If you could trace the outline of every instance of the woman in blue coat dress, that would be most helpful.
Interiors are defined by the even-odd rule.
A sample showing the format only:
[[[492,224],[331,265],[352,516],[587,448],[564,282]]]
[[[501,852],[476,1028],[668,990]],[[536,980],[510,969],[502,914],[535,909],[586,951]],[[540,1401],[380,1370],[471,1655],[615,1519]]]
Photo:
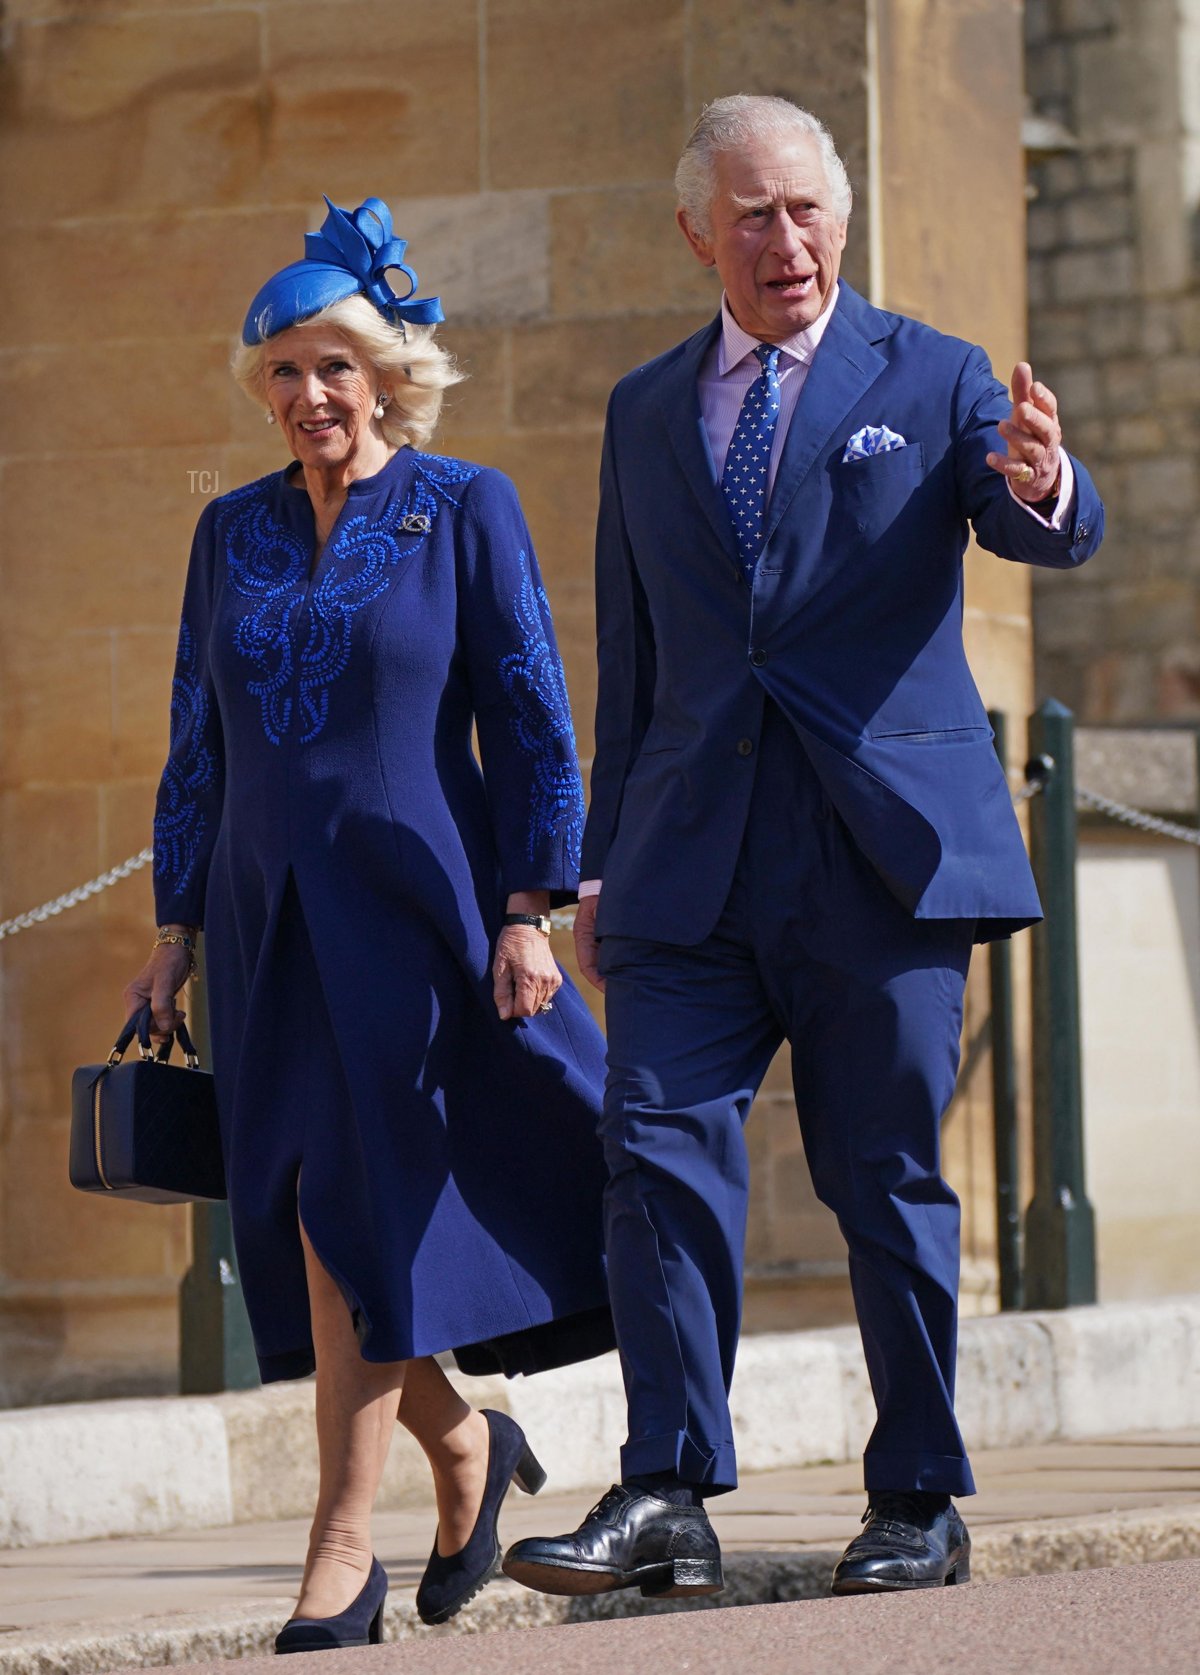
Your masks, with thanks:
[[[603,1157],[595,1134],[605,1064],[601,1034],[550,954],[548,912],[575,892],[584,804],[563,675],[533,548],[512,483],[498,472],[423,451],[455,369],[433,336],[438,300],[418,300],[385,204],[372,198],[351,214],[334,207],[300,260],[270,279],[250,306],[234,375],[283,433],[293,464],[209,503],[198,523],[187,580],[172,701],[171,742],[155,818],[155,889],[160,942],[125,995],[130,1009],[149,998],[158,1031],[170,1031],[198,928],[205,930],[215,1077],[241,1276],[264,1382],[316,1373],[320,1493],[298,1607],[278,1646],[286,1651],[377,1639],[387,1577],[373,1560],[368,1520],[397,1416],[427,1451],[434,1477],[440,1525],[417,1605],[428,1622],[451,1616],[495,1569],[497,1510],[511,1479],[535,1490],[542,1475],[513,1421],[470,1409],[432,1357],[453,1349],[465,1371],[528,1371],[592,1355],[612,1345],[602,1258]],[[411,281],[407,299],[396,298],[383,274],[398,267]]]

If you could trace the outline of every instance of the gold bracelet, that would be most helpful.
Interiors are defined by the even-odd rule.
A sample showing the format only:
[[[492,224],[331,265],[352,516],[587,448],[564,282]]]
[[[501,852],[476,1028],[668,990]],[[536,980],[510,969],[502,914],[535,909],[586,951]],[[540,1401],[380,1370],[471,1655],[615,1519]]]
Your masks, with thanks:
[[[196,946],[194,939],[186,934],[165,931],[160,929],[157,933],[152,950],[164,945],[173,945],[182,946],[189,954],[190,964],[188,976],[190,980],[196,978],[199,973],[195,956]]]

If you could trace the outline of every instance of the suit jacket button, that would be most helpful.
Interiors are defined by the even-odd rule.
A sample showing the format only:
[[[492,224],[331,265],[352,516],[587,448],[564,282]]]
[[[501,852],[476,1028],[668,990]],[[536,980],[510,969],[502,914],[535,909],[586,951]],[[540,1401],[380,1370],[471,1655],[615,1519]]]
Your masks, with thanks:
[[[1076,535],[1076,539],[1081,540],[1086,538],[1089,532],[1088,527],[1086,523],[1080,523],[1077,528]]]
[[[739,755],[744,757],[748,757],[752,754],[754,747],[753,742],[749,737],[744,737],[738,741],[736,748]]]
[[[750,661],[753,667],[762,667],[767,661],[767,653],[762,648],[755,648],[750,655]]]

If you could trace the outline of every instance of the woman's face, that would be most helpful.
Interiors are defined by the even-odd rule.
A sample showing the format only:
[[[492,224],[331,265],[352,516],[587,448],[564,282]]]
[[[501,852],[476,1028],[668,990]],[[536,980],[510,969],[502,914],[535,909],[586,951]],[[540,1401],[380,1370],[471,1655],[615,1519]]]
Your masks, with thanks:
[[[265,361],[265,391],[269,406],[294,455],[305,467],[334,468],[350,463],[365,443],[381,439],[371,414],[381,393],[378,376],[339,330],[316,322],[293,327],[268,340]]]

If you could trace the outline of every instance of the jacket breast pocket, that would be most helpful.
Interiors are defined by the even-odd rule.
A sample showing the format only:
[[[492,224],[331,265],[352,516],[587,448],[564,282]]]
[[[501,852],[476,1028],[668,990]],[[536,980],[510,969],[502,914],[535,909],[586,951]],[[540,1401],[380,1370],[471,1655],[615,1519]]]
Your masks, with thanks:
[[[838,462],[834,474],[834,509],[842,530],[850,540],[873,542],[882,537],[905,511],[924,478],[924,451],[921,443],[910,444],[860,459]]]

